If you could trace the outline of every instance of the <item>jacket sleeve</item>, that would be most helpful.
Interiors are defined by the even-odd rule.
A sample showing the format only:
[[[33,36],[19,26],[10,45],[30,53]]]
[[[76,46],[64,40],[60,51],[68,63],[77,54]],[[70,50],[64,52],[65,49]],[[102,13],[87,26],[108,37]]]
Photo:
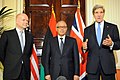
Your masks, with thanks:
[[[5,50],[7,43],[7,36],[6,32],[3,32],[3,33],[0,39],[0,60],[2,63],[3,64],[5,56]]]
[[[75,72],[74,74],[79,76],[79,70],[80,72],[79,67],[80,69],[79,62],[79,53],[77,43],[75,39],[74,42],[74,48],[73,46],[74,50],[73,48],[74,56],[74,66],[75,70],[74,68]]]

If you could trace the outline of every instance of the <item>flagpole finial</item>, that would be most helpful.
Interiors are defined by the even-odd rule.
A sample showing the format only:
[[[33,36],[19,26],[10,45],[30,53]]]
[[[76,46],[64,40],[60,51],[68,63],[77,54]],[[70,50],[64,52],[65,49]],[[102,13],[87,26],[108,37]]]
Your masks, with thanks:
[[[52,13],[54,13],[54,5],[52,3]]]
[[[78,0],[78,8],[80,8],[80,0]]]
[[[52,11],[54,7],[52,3]]]
[[[54,5],[52,3],[52,12],[54,12]]]

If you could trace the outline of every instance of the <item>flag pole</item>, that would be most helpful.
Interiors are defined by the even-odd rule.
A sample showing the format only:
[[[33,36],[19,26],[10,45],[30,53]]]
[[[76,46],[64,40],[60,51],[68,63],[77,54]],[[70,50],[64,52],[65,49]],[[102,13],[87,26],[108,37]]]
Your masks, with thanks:
[[[55,17],[54,7],[53,3],[52,5],[52,12]]]
[[[78,0],[78,7],[76,7],[80,9],[80,0]]]
[[[49,26],[53,36],[54,38],[57,34],[56,29],[56,19],[54,9],[53,3],[52,5],[52,10],[51,17],[49,22]]]

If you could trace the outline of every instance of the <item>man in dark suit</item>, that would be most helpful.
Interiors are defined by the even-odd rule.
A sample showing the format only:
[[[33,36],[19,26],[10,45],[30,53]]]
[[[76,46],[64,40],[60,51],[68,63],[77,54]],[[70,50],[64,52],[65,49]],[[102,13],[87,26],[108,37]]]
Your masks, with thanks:
[[[59,21],[56,25],[56,29],[58,33],[58,36],[51,38],[48,42],[47,46],[43,48],[47,51],[43,52],[42,59],[42,63],[44,67],[45,72],[45,76],[46,80],[56,80],[59,76],[63,76],[68,80],[79,80],[79,56],[77,44],[76,40],[73,38],[66,36],[67,28],[67,24],[63,21]]]
[[[88,51],[87,66],[87,74],[88,80],[100,80],[100,74],[102,78],[102,80],[115,80],[116,67],[115,60],[113,52],[113,50],[119,49],[120,47],[119,34],[118,30],[117,25],[110,23],[106,22],[103,18],[105,13],[105,8],[104,10],[103,6],[99,5],[95,5],[93,9],[93,15],[95,19],[95,22],[91,25],[89,27],[85,28],[84,35],[84,41],[86,42],[83,42],[83,50],[87,50]]]
[[[22,13],[16,16],[16,25],[17,25],[15,29],[3,32],[3,33],[0,39],[0,59],[4,67],[3,78],[5,80],[30,80],[30,58],[33,45],[33,38],[31,34],[27,31],[25,31],[25,29],[28,25],[28,16],[26,14]]]

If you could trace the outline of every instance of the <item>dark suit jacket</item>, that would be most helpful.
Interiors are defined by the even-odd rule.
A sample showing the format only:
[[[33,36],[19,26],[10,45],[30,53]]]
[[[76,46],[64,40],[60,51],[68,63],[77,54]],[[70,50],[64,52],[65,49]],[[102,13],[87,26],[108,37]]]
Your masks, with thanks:
[[[52,80],[56,80],[56,79],[58,76],[60,72],[61,71],[62,71],[64,75],[62,76],[64,76],[68,79],[66,80],[73,80],[73,75],[79,75],[79,56],[77,44],[75,39],[70,37],[66,36],[64,45],[62,55],[59,48],[59,46],[58,37],[55,37],[50,40],[49,41],[46,47],[46,51],[44,53],[43,51],[42,59],[42,63],[44,67],[45,71],[45,75],[46,75],[50,74],[52,78]]]
[[[22,65],[22,60],[23,62],[23,64],[25,68],[28,80],[30,77],[30,60],[31,52],[33,45],[33,38],[31,34],[29,32],[25,31],[25,46],[23,54],[22,52],[19,39],[16,29],[8,31],[7,31],[6,31],[3,33],[0,39],[0,59],[2,62],[4,67],[4,71],[3,76],[5,80],[9,80],[14,79],[18,77],[20,73]]]
[[[97,42],[95,30],[95,23],[94,23],[88,27],[86,29],[85,27],[84,38],[84,42],[87,38],[88,40],[88,52],[87,67],[87,73],[91,73],[95,74],[97,71],[99,65],[100,63],[105,74],[111,74],[116,72],[115,58],[114,57],[113,50],[110,50],[110,47],[104,46],[102,44],[103,40],[107,37],[108,33],[112,39],[112,40],[114,43],[113,49],[115,50],[116,49],[120,49],[119,33],[118,30],[117,25],[112,24],[107,22],[104,22],[104,27],[102,39],[100,47]]]

